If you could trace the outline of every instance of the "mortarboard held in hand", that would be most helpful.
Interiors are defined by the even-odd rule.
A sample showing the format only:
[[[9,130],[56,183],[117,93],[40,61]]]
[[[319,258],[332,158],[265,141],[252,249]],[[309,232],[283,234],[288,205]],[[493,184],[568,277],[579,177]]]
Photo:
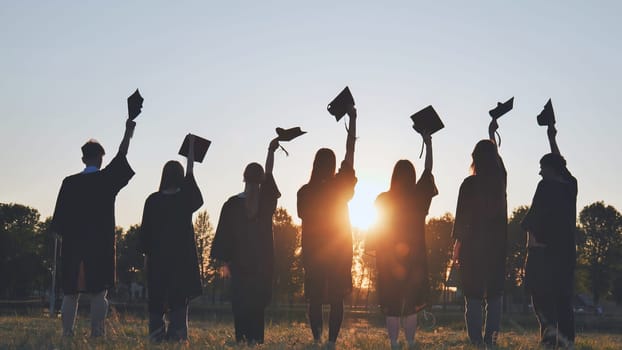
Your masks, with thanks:
[[[489,111],[489,115],[494,119],[498,119],[499,118],[508,112],[513,109],[514,96],[507,101],[503,103],[499,102],[498,101],[497,106]]]
[[[282,129],[284,128],[277,127],[276,130],[278,136],[277,139],[279,141],[290,141],[302,135],[306,134],[306,131],[301,131],[300,127],[296,127],[287,129]],[[279,145],[279,146],[288,157],[290,155],[289,154],[285,148],[283,146]]]
[[[208,140],[195,135],[194,136],[194,161],[201,163],[205,157],[206,153],[212,142]],[[184,139],[178,154],[183,156],[188,157],[189,147],[189,136],[192,134],[188,134]]]
[[[430,105],[417,112],[410,117],[414,124],[413,129],[419,133],[427,131],[430,135],[445,127],[441,120],[439,116],[431,105]]]
[[[347,112],[350,106],[354,106],[355,104],[353,97],[350,91],[348,85],[328,104],[327,108],[328,112],[335,117],[336,121],[340,121],[340,120]]]
[[[427,132],[431,135],[444,127],[444,125],[441,120],[439,116],[431,105],[430,105],[417,112],[410,117],[414,123],[413,128],[414,130],[423,135],[423,132]],[[423,152],[423,148],[424,144],[422,142],[422,146],[419,158],[421,158]]]
[[[550,126],[555,124],[555,117],[551,99],[549,98],[548,102],[545,105],[542,111],[537,117],[537,121],[538,125],[543,126]]]
[[[141,112],[141,111],[143,104],[144,99],[143,98],[140,94],[138,89],[136,89],[136,91],[131,95],[127,98],[128,112],[128,117],[130,120],[134,120]]]
[[[278,136],[277,139],[279,141],[290,141],[306,133],[306,131],[302,131],[300,127],[296,127],[287,129],[282,129],[284,128],[277,127],[276,130]]]

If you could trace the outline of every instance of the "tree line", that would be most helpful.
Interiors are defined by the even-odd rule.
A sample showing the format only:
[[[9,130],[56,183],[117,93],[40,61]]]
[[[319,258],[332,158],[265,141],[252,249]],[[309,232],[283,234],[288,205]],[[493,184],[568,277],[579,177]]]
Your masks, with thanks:
[[[40,213],[35,209],[24,205],[11,203],[0,203],[0,299],[8,299],[35,296],[45,296],[51,287],[54,251],[54,236],[49,230],[51,218],[41,220]],[[584,206],[577,217],[577,263],[576,292],[591,294],[596,305],[604,299],[622,303],[622,214],[615,208],[600,201]],[[273,302],[279,304],[291,304],[303,301],[303,278],[301,248],[301,227],[295,224],[291,215],[282,207],[277,209],[273,217],[273,225],[275,252],[275,267],[273,283]],[[426,240],[429,270],[433,296],[437,301],[441,297],[451,254],[452,241],[451,234],[454,218],[448,213],[438,217],[430,218],[426,224]],[[215,230],[207,210],[198,213],[194,221],[201,278],[206,300],[214,304],[227,300],[227,281],[220,278],[217,265],[208,258]],[[530,208],[522,206],[514,209],[509,218],[508,229],[505,296],[511,300],[523,301],[524,296],[522,285],[526,251],[525,244],[526,236],[519,224]],[[370,305],[374,303],[375,287],[375,258],[365,251],[366,232],[354,229],[353,292],[349,299],[351,305]],[[140,225],[132,225],[127,230],[117,227],[116,232],[117,276],[118,284],[127,286],[132,283],[144,284],[143,258],[136,249]]]

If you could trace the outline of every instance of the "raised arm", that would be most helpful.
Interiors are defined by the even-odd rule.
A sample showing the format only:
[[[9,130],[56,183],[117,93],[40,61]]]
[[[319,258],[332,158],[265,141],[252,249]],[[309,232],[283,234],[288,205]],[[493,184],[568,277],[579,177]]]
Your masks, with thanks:
[[[136,123],[128,118],[126,122],[126,125],[124,135],[118,150],[118,154],[123,156],[127,155],[128,149],[129,149],[130,139],[132,138]]]
[[[557,131],[554,125],[549,125],[547,129],[547,134],[550,146],[551,152],[552,153],[559,155],[561,155],[561,153],[557,144],[556,137]]]
[[[357,112],[355,107],[351,106],[347,113],[348,113],[349,117],[349,122],[347,139],[346,146],[346,153],[344,161],[350,164],[354,169],[354,156],[356,136],[356,124]]]
[[[270,142],[266,160],[265,165],[265,175],[272,174],[274,165],[274,154],[279,145],[278,138],[275,138]]]
[[[187,158],[186,175],[189,175],[193,174],[193,170],[195,155],[194,157],[195,149],[195,136],[189,133],[188,138],[189,144],[189,148]]]
[[[490,122],[488,130],[489,138],[494,144],[498,146],[496,141],[495,134],[496,131],[499,127],[497,122],[496,119],[492,119],[492,121]]]
[[[426,147],[425,168],[426,171],[431,172],[433,167],[433,156],[432,141],[431,134],[425,132],[421,134]]]

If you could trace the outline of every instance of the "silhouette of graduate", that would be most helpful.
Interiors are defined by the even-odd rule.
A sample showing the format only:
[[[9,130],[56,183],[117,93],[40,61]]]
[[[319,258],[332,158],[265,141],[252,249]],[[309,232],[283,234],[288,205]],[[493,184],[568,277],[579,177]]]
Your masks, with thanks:
[[[104,320],[108,309],[107,290],[115,285],[115,201],[117,193],[127,184],[134,174],[126,158],[130,142],[136,123],[131,119],[141,113],[138,106],[138,113],[131,113],[125,124],[125,132],[117,153],[107,166],[101,170],[105,150],[96,140],[90,140],[82,146],[82,161],[86,167],[82,172],[66,177],[63,181],[57,199],[52,221],[52,231],[62,237],[61,257],[62,285],[64,297],[61,309],[63,332],[64,336],[72,336],[80,293],[91,293],[91,336],[96,337],[105,335]],[[142,106],[142,97],[139,104]]]
[[[236,342],[261,345],[264,341],[264,310],[271,300],[274,259],[272,220],[280,193],[273,176],[274,152],[279,146],[279,137],[270,142],[264,170],[259,163],[251,163],[246,166],[243,175],[245,186],[243,192],[229,198],[224,204],[222,208],[210,255],[222,264],[221,270],[224,278],[231,278],[232,307]]]
[[[322,304],[330,304],[328,345],[334,346],[338,336],[343,318],[343,298],[352,291],[352,262],[353,252],[351,227],[349,217],[348,203],[354,195],[354,188],[357,181],[353,165],[355,148],[357,112],[348,87],[327,108],[339,120],[343,115],[348,114],[349,120],[345,157],[338,172],[335,174],[336,162],[335,154],[331,149],[321,148],[316,153],[309,182],[301,187],[297,194],[297,212],[302,221],[302,251],[304,271],[304,293],[309,305],[308,314],[314,342],[321,342],[322,326]],[[336,101],[345,96],[345,102]]]
[[[182,165],[174,160],[168,161],[164,166],[158,191],[151,194],[145,202],[138,243],[139,251],[145,254],[145,266],[147,273],[149,321],[149,337],[152,341],[159,342],[164,340],[175,341],[184,341],[188,339],[188,306],[191,299],[202,294],[195,234],[192,219],[192,214],[202,206],[203,200],[200,190],[194,178],[195,146],[200,140],[190,133],[183,143],[188,145],[186,172],[185,177]],[[165,324],[164,317],[165,313],[169,322]]]

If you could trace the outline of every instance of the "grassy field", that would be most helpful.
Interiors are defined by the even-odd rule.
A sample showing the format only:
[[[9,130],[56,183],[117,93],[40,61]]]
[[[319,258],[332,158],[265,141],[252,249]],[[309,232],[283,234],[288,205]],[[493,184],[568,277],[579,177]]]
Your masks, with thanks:
[[[51,319],[38,316],[0,316],[0,349],[136,349],[140,348],[159,349],[248,349],[248,347],[236,345],[233,341],[233,328],[231,322],[200,320],[190,322],[190,342],[183,344],[151,344],[146,338],[148,322],[135,316],[124,316],[112,311],[107,320],[107,339],[89,339],[89,325],[87,317],[80,317],[77,324],[75,338],[63,338],[60,334],[60,319]],[[385,330],[376,324],[372,324],[362,319],[346,319],[337,344],[337,349],[389,349]],[[311,336],[307,324],[299,321],[285,321],[277,323],[268,323],[266,329],[266,341],[264,345],[256,347],[256,349],[320,349],[311,344]],[[433,329],[418,331],[416,337],[420,349],[476,349],[466,343],[466,333],[459,327],[437,327]],[[535,329],[524,329],[518,326],[506,326],[499,338],[499,349],[533,349],[538,347]],[[576,349],[622,349],[622,334],[578,333]],[[400,336],[403,342],[403,332]]]

